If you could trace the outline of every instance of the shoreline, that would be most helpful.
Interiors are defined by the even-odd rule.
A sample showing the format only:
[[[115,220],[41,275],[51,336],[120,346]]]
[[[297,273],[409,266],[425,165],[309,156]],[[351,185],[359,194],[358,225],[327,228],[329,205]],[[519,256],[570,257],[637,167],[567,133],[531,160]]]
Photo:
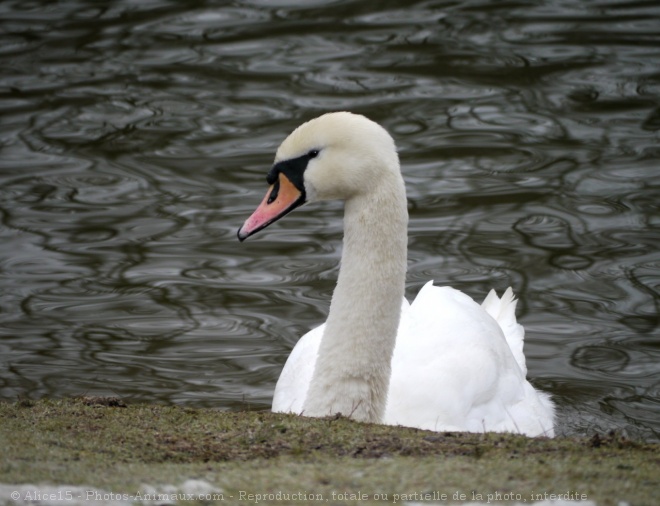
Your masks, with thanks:
[[[89,492],[102,494],[84,504],[303,504],[307,503],[348,504],[561,504],[609,506],[654,504],[660,485],[657,469],[660,462],[660,445],[629,440],[614,434],[595,434],[590,438],[530,438],[512,434],[490,433],[482,434],[439,432],[354,422],[342,417],[317,419],[259,411],[232,412],[143,404],[132,405],[115,398],[80,397],[75,399],[0,402],[0,440],[4,449],[0,473],[0,504],[35,504],[23,499],[30,483],[39,490],[68,495],[55,502],[69,506]],[[144,499],[146,493],[169,494],[177,500]],[[6,496],[18,490],[19,502]]]

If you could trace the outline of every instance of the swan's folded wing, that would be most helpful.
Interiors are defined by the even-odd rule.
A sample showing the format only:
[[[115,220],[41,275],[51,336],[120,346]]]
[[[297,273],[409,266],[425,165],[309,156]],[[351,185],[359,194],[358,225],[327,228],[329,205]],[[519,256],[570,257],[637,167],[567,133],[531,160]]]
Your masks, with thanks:
[[[525,375],[527,371],[526,362],[523,349],[524,341],[524,329],[522,325],[518,324],[515,314],[517,302],[514,296],[512,288],[509,287],[500,299],[496,294],[495,290],[491,290],[482,303],[482,308],[498,322],[504,334],[515,360]]]
[[[275,389],[272,407],[272,412],[280,412],[301,414],[307,392],[314,370],[318,350],[325,327],[323,324],[304,335],[298,342],[289,356],[279,378]]]

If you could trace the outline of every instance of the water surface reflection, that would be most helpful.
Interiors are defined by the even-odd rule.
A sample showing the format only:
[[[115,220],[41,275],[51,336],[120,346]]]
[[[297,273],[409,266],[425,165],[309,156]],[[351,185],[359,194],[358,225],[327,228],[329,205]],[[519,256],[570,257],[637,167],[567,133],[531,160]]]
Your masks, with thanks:
[[[106,5],[80,0],[54,3],[37,1],[0,3],[0,165],[1,398],[113,393],[130,399],[232,408],[268,406],[279,371],[299,335],[324,320],[340,256],[341,208],[336,204],[319,205],[294,214],[246,245],[237,243],[234,232],[264,193],[264,176],[278,144],[300,122],[328,110],[347,109],[368,115],[391,130],[399,146],[411,208],[409,297],[428,279],[450,284],[481,300],[490,288],[513,286],[520,298],[519,316],[527,330],[528,372],[536,385],[553,393],[561,408],[560,433],[615,428],[656,440],[660,429],[658,315],[659,241],[660,11],[655,2],[390,2],[320,1],[300,5],[283,2],[116,2]]]

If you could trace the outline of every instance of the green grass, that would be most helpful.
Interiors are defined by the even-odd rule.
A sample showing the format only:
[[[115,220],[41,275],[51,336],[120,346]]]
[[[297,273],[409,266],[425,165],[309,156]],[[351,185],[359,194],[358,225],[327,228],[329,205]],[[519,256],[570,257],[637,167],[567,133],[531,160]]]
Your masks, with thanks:
[[[596,435],[588,439],[534,439],[508,434],[437,433],[413,429],[357,423],[344,418],[316,419],[265,412],[227,412],[156,405],[124,405],[121,401],[101,398],[0,403],[0,483],[43,483],[94,486],[113,492],[135,493],[143,485],[179,484],[188,479],[204,479],[222,491],[223,504],[254,504],[260,496],[248,494],[299,494],[275,501],[279,504],[306,504],[312,494],[319,494],[331,504],[379,504],[435,498],[447,504],[457,497],[471,500],[497,493],[529,502],[540,498],[531,494],[584,494],[600,506],[626,501],[633,505],[654,505],[660,493],[660,446],[632,441],[613,435]],[[387,497],[387,501],[375,501],[376,494]]]

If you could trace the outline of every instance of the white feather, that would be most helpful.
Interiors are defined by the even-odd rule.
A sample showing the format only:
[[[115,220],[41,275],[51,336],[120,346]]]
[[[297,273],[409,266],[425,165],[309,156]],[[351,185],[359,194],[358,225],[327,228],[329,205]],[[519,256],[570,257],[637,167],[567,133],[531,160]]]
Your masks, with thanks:
[[[548,395],[535,390],[526,379],[527,372],[523,350],[524,331],[515,318],[516,301],[510,288],[500,298],[491,290],[481,306],[460,291],[427,283],[410,306],[402,297],[405,280],[407,215],[405,190],[393,141],[383,128],[363,117],[346,113],[330,113],[301,126],[281,144],[275,161],[293,159],[312,149],[320,150],[319,156],[309,163],[304,176],[305,189],[314,200],[337,198],[346,200],[344,249],[337,287],[333,295],[328,322],[303,336],[290,354],[275,389],[272,410],[319,417],[340,412],[355,419],[439,431],[506,431],[531,435],[553,436],[554,407]]]

